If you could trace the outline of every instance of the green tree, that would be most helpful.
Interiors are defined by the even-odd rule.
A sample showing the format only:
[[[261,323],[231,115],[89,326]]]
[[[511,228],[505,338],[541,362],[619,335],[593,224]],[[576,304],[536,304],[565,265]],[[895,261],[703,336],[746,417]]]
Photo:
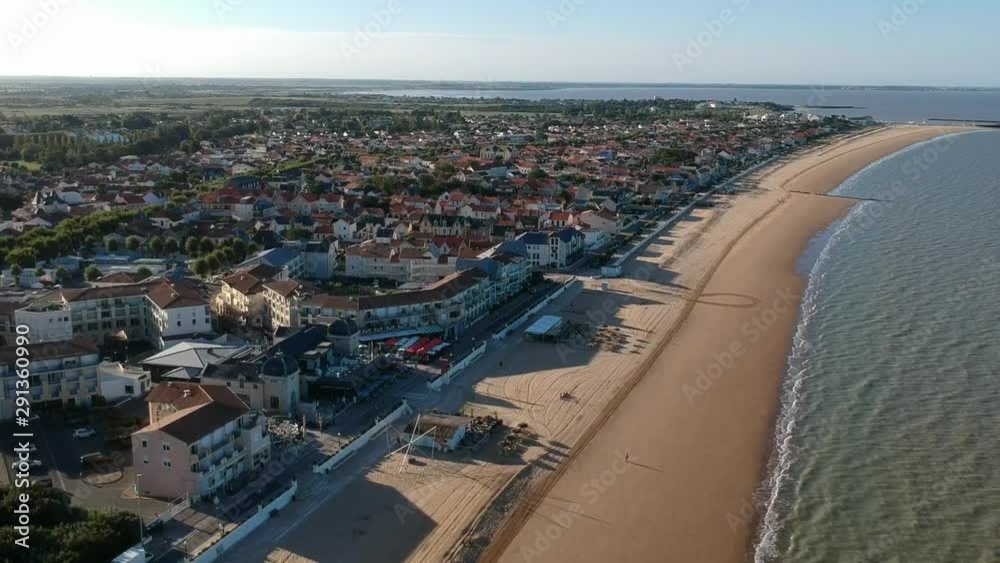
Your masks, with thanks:
[[[151,277],[153,273],[150,268],[144,266],[140,266],[135,272],[144,279]]]
[[[26,161],[31,162],[38,161],[44,153],[44,147],[36,143],[32,143],[24,146],[21,150],[21,158]]]
[[[213,272],[221,269],[222,263],[219,257],[216,253],[211,253],[205,259],[207,263],[209,268]]]
[[[38,278],[44,277],[46,274],[46,272],[44,268],[38,267],[40,268],[36,268],[35,272],[35,276]]]
[[[107,241],[106,246],[107,251],[113,253],[119,251],[119,244],[117,239],[112,238]]]
[[[85,510],[71,505],[69,495],[60,489],[34,483],[27,491],[17,488],[0,487],[0,557],[6,563],[87,563],[97,561],[109,561],[139,540],[139,517],[133,514],[117,511],[110,512]],[[20,503],[19,495],[27,492],[31,498],[31,522],[30,549],[24,549],[13,542],[19,536],[13,528],[17,523],[15,509]]]
[[[196,259],[193,264],[193,270],[195,274],[202,278],[206,278],[211,271],[207,260],[203,258]]]
[[[130,251],[134,252],[139,250],[143,241],[137,236],[133,236],[126,237],[126,248]]]
[[[70,279],[70,275],[68,271],[63,267],[59,267],[56,271],[55,275],[57,283],[63,284],[67,283]]]
[[[172,254],[176,254],[179,250],[179,245],[178,240],[172,237],[165,240],[164,249],[167,253]]]
[[[248,246],[246,242],[241,239],[232,239],[232,248],[236,255],[236,261],[243,261],[246,257],[248,250]]]
[[[86,269],[84,274],[85,278],[88,282],[92,282],[99,278],[102,274],[100,269],[95,265],[89,265]]]
[[[21,268],[31,268],[35,267],[38,261],[37,257],[37,253],[33,248],[27,247],[19,247],[12,250],[8,253],[6,261],[11,264],[15,264]]]
[[[205,238],[200,241],[199,245],[199,249],[202,254],[207,254],[211,253],[214,249],[214,245],[210,239]]]
[[[22,269],[19,265],[15,263],[11,268],[11,274],[15,277],[19,277],[21,274],[23,270]]]
[[[165,243],[163,238],[159,236],[152,236],[149,241],[149,247],[154,256],[158,256],[162,255],[165,247]]]
[[[195,257],[199,255],[200,243],[200,239],[196,236],[192,236],[187,239],[185,246],[185,250],[190,256]]]

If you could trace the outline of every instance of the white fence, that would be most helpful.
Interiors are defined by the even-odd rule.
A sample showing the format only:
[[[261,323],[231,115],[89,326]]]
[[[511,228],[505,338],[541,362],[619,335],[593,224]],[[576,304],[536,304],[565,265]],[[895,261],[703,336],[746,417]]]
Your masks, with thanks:
[[[442,387],[451,383],[452,379],[460,373],[480,357],[485,354],[488,343],[484,341],[479,347],[475,349],[461,361],[450,367],[447,373],[428,383],[427,385],[429,389],[437,391]]]
[[[558,289],[539,303],[533,307],[498,333],[494,334],[493,339],[500,340],[506,337],[512,332],[527,322],[531,317],[537,313],[543,308],[563,294],[571,284],[575,282],[577,278],[573,277],[566,282]]]
[[[380,433],[393,423],[403,416],[410,413],[411,409],[406,401],[403,401],[401,405],[392,412],[346,446],[321,464],[314,465],[313,468],[314,473],[327,473],[369,442],[372,438]]]
[[[173,519],[178,514],[191,507],[191,501],[189,495],[185,495],[183,499],[175,504],[172,504],[166,512],[157,516],[155,520],[165,523]]]
[[[297,482],[293,481],[291,487],[266,506],[258,507],[258,512],[248,519],[235,529],[221,538],[207,549],[193,559],[190,563],[212,563],[227,550],[247,536],[267,520],[273,510],[284,508],[290,503],[297,490]]]

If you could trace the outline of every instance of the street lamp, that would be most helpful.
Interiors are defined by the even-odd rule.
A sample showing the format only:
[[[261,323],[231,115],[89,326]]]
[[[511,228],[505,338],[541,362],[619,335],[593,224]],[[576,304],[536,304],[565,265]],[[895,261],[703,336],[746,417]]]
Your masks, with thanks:
[[[142,518],[141,509],[141,495],[139,491],[139,480],[142,475],[141,473],[137,473],[135,477],[134,486],[134,490],[137,497],[138,509],[140,532],[140,546],[144,546],[144,526]]]

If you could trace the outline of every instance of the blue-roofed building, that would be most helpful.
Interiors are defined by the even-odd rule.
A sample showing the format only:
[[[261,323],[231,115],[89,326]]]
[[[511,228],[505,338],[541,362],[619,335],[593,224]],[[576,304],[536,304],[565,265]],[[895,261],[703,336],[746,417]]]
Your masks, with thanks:
[[[302,277],[305,272],[305,262],[300,251],[295,249],[283,247],[279,247],[261,251],[237,266],[237,269],[248,269],[261,264],[277,268],[283,271],[282,279],[294,279]]]
[[[481,254],[476,258],[459,258],[456,263],[456,269],[460,271],[475,268],[485,273],[489,276],[493,302],[498,303],[505,301],[517,293],[525,289],[530,281],[532,268],[527,256],[527,251],[523,243],[519,241],[510,241],[497,246]]]
[[[583,234],[570,226],[556,231],[534,231],[521,234],[514,242],[519,242],[524,244],[530,265],[535,268],[550,269],[559,269],[564,268],[573,263],[585,248],[585,238]]]

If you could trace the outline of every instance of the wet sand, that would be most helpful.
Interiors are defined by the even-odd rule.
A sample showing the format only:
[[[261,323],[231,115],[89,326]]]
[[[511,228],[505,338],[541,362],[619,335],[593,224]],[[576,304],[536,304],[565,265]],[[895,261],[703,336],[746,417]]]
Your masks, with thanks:
[[[661,326],[653,354],[573,445],[568,458],[527,496],[495,537],[483,561],[602,562],[741,562],[750,560],[755,526],[753,497],[765,476],[782,381],[805,280],[795,272],[798,260],[811,238],[849,210],[854,201],[813,195],[826,193],[869,164],[909,145],[960,129],[941,127],[894,126],[820,147],[760,174],[754,196],[774,202],[769,205],[741,205],[741,195],[688,253],[689,258],[711,263],[693,279],[684,273],[685,262],[671,263],[672,277],[685,282],[671,287],[687,304],[673,326]],[[655,283],[636,284],[637,293],[659,291]]]

